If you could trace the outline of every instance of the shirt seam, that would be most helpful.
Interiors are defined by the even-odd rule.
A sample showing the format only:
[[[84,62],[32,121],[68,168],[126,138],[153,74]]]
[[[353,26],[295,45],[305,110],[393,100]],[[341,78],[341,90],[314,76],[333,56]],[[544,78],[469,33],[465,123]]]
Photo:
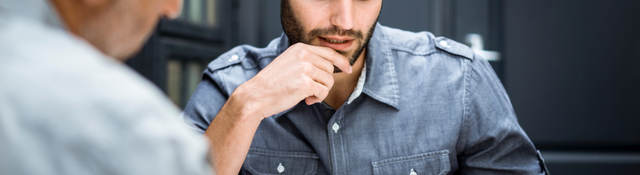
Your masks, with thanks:
[[[468,96],[470,92],[469,87],[469,75],[470,77],[469,72],[470,66],[469,61],[465,59],[461,59],[462,64],[463,64],[462,68],[463,74],[463,88],[462,105],[463,105],[461,125],[459,132],[458,144],[462,150],[459,151],[463,153],[466,148],[466,141],[467,133],[466,129],[467,127],[470,110],[469,104],[469,100]]]
[[[398,82],[397,77],[397,73],[395,69],[395,65],[392,61],[390,53],[386,52],[385,55],[388,60],[387,61],[385,64],[386,65],[389,67],[389,76],[391,76],[389,82],[391,83],[393,91],[392,99],[394,107],[399,108],[399,97],[398,92],[399,94]]]
[[[435,50],[430,50],[422,52],[410,49],[401,48],[397,47],[392,47],[391,50],[396,51],[405,52],[411,54],[415,56],[427,56],[432,54],[436,52]]]

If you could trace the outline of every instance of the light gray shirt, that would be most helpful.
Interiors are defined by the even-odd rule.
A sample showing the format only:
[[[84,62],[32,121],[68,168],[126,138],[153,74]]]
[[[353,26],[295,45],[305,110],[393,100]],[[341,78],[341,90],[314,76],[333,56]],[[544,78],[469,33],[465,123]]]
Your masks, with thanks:
[[[211,168],[207,159],[208,145],[204,137],[196,134],[184,124],[175,106],[169,102],[163,94],[148,82],[122,64],[105,56],[86,42],[75,37],[61,27],[56,15],[45,0],[0,0],[0,174],[58,174],[62,175],[79,174],[211,174]]]

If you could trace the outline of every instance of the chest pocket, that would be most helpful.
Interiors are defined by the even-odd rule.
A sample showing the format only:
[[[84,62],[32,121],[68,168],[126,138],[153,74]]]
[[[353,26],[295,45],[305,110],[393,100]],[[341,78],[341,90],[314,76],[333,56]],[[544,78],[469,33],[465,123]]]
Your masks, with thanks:
[[[299,175],[312,175],[316,174],[319,162],[319,158],[316,154],[304,152],[292,152],[274,151],[263,149],[259,149],[251,148],[244,162],[241,174],[250,175],[276,175],[280,174]]]
[[[450,165],[448,156],[449,152],[448,150],[441,150],[443,151],[430,152],[407,156],[391,158],[372,162],[373,170],[375,175],[443,175],[447,174],[450,170]]]

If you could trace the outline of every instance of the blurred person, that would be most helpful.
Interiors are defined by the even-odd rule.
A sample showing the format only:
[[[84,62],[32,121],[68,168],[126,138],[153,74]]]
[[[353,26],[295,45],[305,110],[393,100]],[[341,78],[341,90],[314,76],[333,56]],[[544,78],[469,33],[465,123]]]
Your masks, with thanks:
[[[470,48],[444,37],[437,37],[427,32],[414,33],[388,27],[376,23],[382,7],[382,0],[361,1],[357,0],[281,0],[281,22],[285,33],[263,49],[245,45],[234,48],[211,62],[203,74],[204,78],[189,101],[183,114],[193,127],[210,138],[216,172],[223,174],[380,174],[544,174],[544,165],[534,145],[520,126],[506,92],[487,61],[474,54]]]
[[[161,17],[175,18],[179,13],[182,0],[0,0],[0,174],[12,175],[27,174],[58,174],[62,175],[83,174],[212,174],[211,164],[208,160],[208,147],[206,139],[189,129],[180,117],[180,113],[158,89],[124,65],[123,61],[139,49]]]

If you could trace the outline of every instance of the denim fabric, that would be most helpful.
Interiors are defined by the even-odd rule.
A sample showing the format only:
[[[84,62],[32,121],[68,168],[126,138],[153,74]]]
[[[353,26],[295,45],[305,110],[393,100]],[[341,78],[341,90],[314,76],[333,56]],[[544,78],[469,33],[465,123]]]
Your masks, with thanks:
[[[543,174],[543,165],[534,146],[519,124],[507,94],[488,62],[476,56],[468,47],[443,37],[435,37],[427,32],[414,33],[377,25],[367,50],[365,78],[361,93],[356,95],[353,101],[335,110],[323,103],[308,106],[302,102],[293,108],[264,120],[258,128],[240,174],[373,174],[377,175],[418,174]],[[257,48],[245,45],[234,48],[209,64],[199,85],[183,113],[185,121],[200,132],[204,132],[234,89],[255,75],[288,47],[286,35],[272,41],[266,48]]]

